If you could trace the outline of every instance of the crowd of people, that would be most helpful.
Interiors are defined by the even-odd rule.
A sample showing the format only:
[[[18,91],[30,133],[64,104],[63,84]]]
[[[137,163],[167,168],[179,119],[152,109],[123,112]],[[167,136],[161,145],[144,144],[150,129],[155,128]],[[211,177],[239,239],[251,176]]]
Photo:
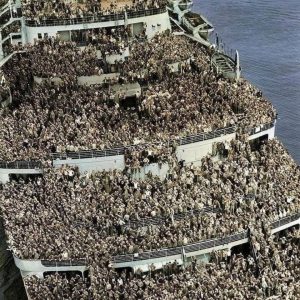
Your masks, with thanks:
[[[160,166],[165,163],[168,163],[168,165],[173,166],[176,161],[175,151],[177,146],[169,148],[159,144],[157,145],[152,144],[145,147],[145,145],[128,147],[125,150],[124,158],[126,167],[130,168],[134,172],[138,172],[141,168],[153,163],[158,163]]]
[[[19,101],[16,99],[21,99],[22,95],[23,95],[29,91],[31,87],[31,83],[33,79],[31,69],[30,70],[31,65],[31,61],[25,53],[14,55],[7,63],[2,66],[2,70],[5,80],[7,87],[10,91],[15,101]]]
[[[53,1],[47,0],[43,1],[35,0],[22,0],[22,7],[23,15],[28,19],[37,21],[51,19],[69,19],[82,18],[91,16],[108,15],[134,11],[147,10],[155,8],[162,8],[167,6],[167,0],[124,0],[120,1],[112,0],[87,0],[77,1],[59,0]]]
[[[271,236],[270,223],[285,216],[299,212],[299,188],[300,170],[277,139],[265,143],[257,149],[252,149],[250,144],[240,139],[232,142],[226,157],[216,162],[209,156],[203,159],[201,166],[175,166],[163,181],[150,175],[141,181],[134,180],[129,173],[116,171],[79,175],[78,170],[66,166],[57,170],[48,170],[44,176],[28,183],[12,182],[2,188],[2,208],[9,245],[17,257],[39,259],[68,259],[85,258],[90,273],[88,281],[78,277],[69,280],[58,274],[47,277],[45,281],[33,277],[25,278],[25,284],[34,300],[46,296],[51,300],[63,294],[74,299],[135,299],[171,299],[175,293],[182,299],[249,299],[260,299],[273,296],[283,299],[296,300],[299,295],[299,230],[293,230],[285,235]],[[150,249],[179,246],[219,236],[223,236],[246,229],[250,232],[250,255],[233,255],[230,259],[223,253],[213,253],[210,263],[204,266],[193,263],[183,268],[172,264],[160,272],[151,267],[148,274],[117,272],[111,266],[112,255],[120,253],[137,253]],[[184,213],[210,206],[220,208],[218,213],[213,212],[177,220],[175,215],[179,212]],[[146,225],[142,221],[146,218],[165,217],[165,224],[156,225]],[[131,221],[140,221],[140,227],[130,228],[126,225]]]
[[[256,151],[251,151],[250,143],[238,141],[233,142],[224,161],[215,161],[209,156],[203,159],[201,166],[184,166],[180,164],[170,169],[166,179],[162,180],[150,175],[140,182],[131,176],[130,170],[102,172],[80,176],[76,170],[68,167],[45,170],[43,177],[25,184],[21,182],[10,182],[3,187],[1,204],[9,245],[16,255],[21,258],[42,258],[49,259],[80,258],[91,255],[95,251],[110,254],[135,253],[151,249],[179,246],[205,239],[223,236],[242,231],[256,224],[258,220],[266,224],[299,211],[299,186],[300,170],[278,141],[274,140],[269,142]],[[164,217],[167,222],[158,226],[143,226],[134,229],[125,225],[132,221],[143,223],[144,218]],[[204,208],[215,207],[217,211],[197,215],[183,219],[177,220],[174,215]]]
[[[151,144],[159,143],[167,147],[173,140],[177,141],[183,137],[204,132],[209,132],[229,126],[237,126],[244,131],[273,121],[276,115],[273,106],[262,96],[260,92],[245,80],[234,83],[216,75],[210,67],[209,54],[200,46],[184,37],[176,37],[166,32],[140,45],[134,42],[130,50],[130,57],[123,62],[118,62],[117,67],[120,71],[119,84],[125,84],[137,80],[143,88],[143,92],[136,100],[135,107],[125,107],[114,101],[115,97],[108,81],[104,80],[102,84],[90,86],[79,86],[77,76],[102,74],[107,72],[107,65],[104,60],[97,59],[97,50],[93,45],[87,46],[83,51],[76,47],[75,42],[64,42],[56,38],[45,39],[28,48],[28,52],[15,57],[4,68],[4,72],[10,83],[12,96],[14,103],[12,107],[1,110],[0,132],[1,138],[0,159],[9,161],[48,158],[50,153],[96,149],[108,149],[121,146],[144,144],[143,149],[151,148]],[[60,84],[55,85],[48,83],[38,85],[33,81],[34,76],[61,79]],[[177,72],[171,72],[168,65],[177,62],[181,62]],[[143,48],[146,54],[143,59]]]
[[[73,76],[88,76],[97,74],[97,72],[101,67],[101,63],[97,58],[97,49],[90,45],[86,47],[82,50],[78,47],[77,47],[75,42],[66,42],[62,41],[58,38],[47,38],[37,42],[32,46],[27,46],[27,51],[32,64],[31,66],[33,75],[44,78],[58,77],[62,79],[69,78],[69,73]]]
[[[0,104],[1,106],[2,102],[7,101],[10,96],[10,90],[9,83],[6,78],[6,77],[1,69],[0,72]]]
[[[231,83],[217,76],[210,67],[210,54],[182,37],[176,37],[165,34],[156,36],[152,41],[143,43],[133,42],[130,47],[131,57],[115,63],[123,83],[137,81],[148,86],[134,110],[123,110],[118,104],[108,101],[113,98],[109,86],[79,87],[73,78],[85,75],[101,75],[107,71],[104,61],[97,58],[97,49],[103,56],[120,53],[127,38],[126,31],[118,29],[114,32],[88,32],[86,38],[90,45],[81,52],[74,42],[63,42],[58,39],[49,38],[28,47],[26,56],[16,56],[4,69],[18,106],[1,110],[1,157],[8,160],[45,158],[49,152],[77,151],[83,149],[101,149],[122,145],[138,144],[125,149],[126,170],[80,175],[76,169],[67,167],[57,170],[47,169],[42,177],[29,182],[12,182],[3,187],[2,208],[10,248],[21,258],[71,259],[85,257],[88,263],[91,283],[79,277],[70,280],[60,275],[52,275],[43,280],[31,277],[24,280],[32,299],[56,299],[60,297],[75,299],[137,299],[172,299],[175,293],[181,298],[210,299],[283,296],[295,299],[300,295],[296,285],[299,266],[297,248],[299,237],[292,236],[288,242],[280,244],[280,251],[276,251],[277,245],[269,238],[263,238],[263,232],[259,225],[265,230],[271,222],[299,211],[299,169],[277,141],[270,142],[257,151],[251,151],[250,145],[242,139],[233,142],[223,161],[218,163],[209,156],[203,159],[201,167],[177,165],[174,153],[178,137],[239,124],[241,130],[272,122],[275,116],[274,108],[262,97],[260,92],[243,79],[237,83]],[[234,256],[230,261],[216,259],[204,267],[194,264],[184,269],[175,265],[149,275],[117,274],[110,266],[111,254],[136,253],[150,249],[179,246],[244,230],[250,228],[255,255],[251,257]],[[171,168],[165,181],[150,175],[140,182],[132,177],[136,170],[153,162],[168,163]],[[32,86],[33,76],[61,78],[65,83],[59,86]],[[160,226],[146,225],[149,218],[166,220]],[[208,213],[190,214],[207,207],[218,209]],[[178,73],[170,65],[179,62]],[[141,226],[129,227],[132,222]],[[176,219],[178,214],[188,217]],[[218,149],[225,149],[224,145],[218,145]],[[280,278],[274,284],[273,277]],[[169,143],[170,136],[175,145]],[[147,141],[148,145],[138,145]],[[7,80],[4,87],[7,92]]]
[[[145,299],[149,300],[194,299],[204,300],[227,299],[274,299],[297,300],[300,296],[299,280],[300,268],[299,254],[300,256],[300,233],[299,229],[288,232],[286,237],[282,238],[278,236],[273,237],[267,236],[261,239],[267,243],[266,252],[262,257],[264,263],[258,267],[254,256],[250,253],[237,253],[229,257],[222,251],[212,253],[209,263],[203,264],[194,260],[185,266],[178,266],[176,262],[165,266],[160,272],[154,268],[147,274],[137,272],[136,274],[124,271],[120,273],[112,270],[97,269],[98,275],[92,268],[91,284],[79,277],[68,282],[64,276],[58,274],[52,275],[43,280],[33,276],[25,278],[25,284],[30,295],[34,299],[55,299],[59,298],[70,299],[93,299],[97,300],[104,299]]]
[[[95,46],[97,50],[100,50],[103,57],[105,57],[108,55],[121,55],[124,51],[128,44],[129,39],[132,37],[132,34],[128,27],[120,26],[119,27],[109,28],[101,28],[88,30],[78,31],[73,31],[72,33],[71,40],[79,43],[80,44],[89,44]]]
[[[0,0],[0,7],[2,7],[9,2],[6,0]]]
[[[90,30],[82,32],[76,32],[72,33],[71,41],[62,41],[59,36],[55,37],[46,38],[37,41],[33,46],[27,45],[26,50],[29,54],[32,65],[32,72],[34,76],[45,78],[57,77],[61,79],[70,78],[76,81],[76,77],[83,76],[101,75],[109,70],[106,66],[106,57],[112,55],[122,55],[126,48],[129,35],[128,31],[123,27],[117,27],[110,30],[103,29],[101,30]],[[85,47],[81,48],[76,45],[84,43]]]
[[[300,211],[299,168],[277,139],[258,145],[247,141],[249,129],[273,122],[276,114],[272,105],[262,96],[261,92],[244,79],[234,83],[216,74],[211,65],[211,49],[206,49],[183,36],[176,36],[167,32],[156,35],[151,41],[136,39],[125,26],[109,29],[73,31],[70,42],[62,41],[60,36],[43,39],[25,47],[26,53],[16,55],[4,66],[0,90],[1,101],[11,93],[14,104],[0,110],[0,158],[7,161],[40,159],[45,163],[43,175],[9,182],[1,187],[0,206],[10,250],[21,259],[77,260],[85,259],[89,274],[84,280],[80,275],[72,278],[57,274],[46,276],[44,280],[33,277],[24,278],[27,291],[32,299],[175,299],[221,299],[262,299],[268,297],[291,300],[299,299],[299,230],[292,230],[284,237],[270,235],[270,223]],[[229,258],[222,252],[212,253],[209,264],[199,264],[194,260],[183,267],[176,264],[167,265],[160,271],[151,266],[148,274],[114,271],[112,264],[114,255],[140,253],[147,250],[182,246],[208,239],[222,237],[246,230],[250,233],[251,254],[235,255]],[[68,1],[64,0],[50,1],[22,0],[23,12],[27,19],[38,21],[48,19],[68,19],[164,7],[167,0],[102,1],[98,0]],[[80,174],[78,168],[65,165],[57,169],[51,168],[49,153],[107,149],[124,146],[125,171],[114,170]],[[187,166],[175,156],[180,138],[231,126],[237,126],[236,141],[214,144],[213,152],[202,159],[201,163]],[[106,60],[108,55],[121,54],[128,45],[130,56],[114,62],[113,67],[119,74],[117,81],[105,79],[101,85],[81,86],[78,82],[78,76],[105,75],[113,70]],[[134,107],[125,107],[116,100],[110,85],[138,82],[143,93],[135,99]],[[143,179],[137,180],[135,175],[140,169],[153,163],[167,164],[169,169],[164,180],[149,173]],[[19,29],[14,24],[5,28],[4,35]],[[36,77],[51,79],[38,85]],[[86,48],[79,48],[80,41],[86,43]],[[10,53],[14,48],[8,47],[5,52]],[[59,78],[59,84],[50,81]]]
[[[177,63],[185,64],[185,62],[190,61],[191,57],[196,56],[196,61],[200,64],[205,63],[202,69],[209,69],[210,58],[203,48],[185,37],[175,36],[167,32],[161,34],[157,34],[151,41],[135,39],[126,27],[117,27],[109,30],[105,29],[77,31],[73,32],[71,37],[72,41],[62,41],[60,36],[48,38],[36,41],[33,46],[27,45],[26,50],[30,53],[33,66],[33,75],[41,77],[62,77],[63,73],[73,77],[80,76],[98,75],[98,73],[88,68],[88,65],[97,65],[99,60],[96,51],[99,49],[104,59],[107,55],[118,54],[122,54],[126,45],[130,45],[130,55],[128,58],[115,61],[116,68],[121,74],[123,82],[147,82],[153,78],[162,80],[165,69],[170,73],[170,64]],[[87,49],[80,49],[76,44],[83,42],[88,45]],[[190,64],[186,64],[184,70],[189,71],[191,70]],[[90,49],[94,49],[94,53],[91,53]],[[57,72],[57,68],[64,70]],[[43,69],[41,65],[47,65]]]
[[[203,68],[209,68],[210,59],[208,53],[200,46],[192,42],[186,37],[172,35],[165,31],[164,33],[155,35],[150,41],[146,41],[142,43],[139,41],[133,41],[131,45],[131,51],[129,59],[121,63],[119,68],[122,76],[127,77],[129,81],[138,81],[142,79],[146,81],[151,80],[151,78],[158,78],[161,80],[165,78],[165,70],[168,70],[168,64],[185,62],[195,56],[197,60],[200,64],[204,64]]]

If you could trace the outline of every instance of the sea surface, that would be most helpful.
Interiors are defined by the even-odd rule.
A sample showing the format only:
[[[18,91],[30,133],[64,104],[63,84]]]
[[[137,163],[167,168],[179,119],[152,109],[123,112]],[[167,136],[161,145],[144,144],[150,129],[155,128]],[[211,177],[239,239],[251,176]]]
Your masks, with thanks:
[[[238,49],[240,54],[243,76],[259,87],[276,108],[279,115],[276,130],[276,134],[297,162],[300,163],[300,0],[195,0],[193,10],[205,15],[210,22],[214,24],[216,31],[225,44],[226,48]]]

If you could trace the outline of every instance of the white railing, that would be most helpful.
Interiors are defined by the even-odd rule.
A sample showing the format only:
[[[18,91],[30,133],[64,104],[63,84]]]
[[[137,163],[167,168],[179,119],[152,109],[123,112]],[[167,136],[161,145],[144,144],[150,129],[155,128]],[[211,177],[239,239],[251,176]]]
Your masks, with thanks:
[[[248,232],[246,229],[245,231],[224,237],[207,240],[192,244],[184,246],[173,248],[168,248],[160,250],[144,252],[136,254],[128,254],[115,256],[113,259],[116,268],[119,265],[117,264],[137,261],[150,260],[158,258],[162,258],[177,255],[183,253],[187,254],[195,252],[202,250],[210,249],[209,253],[215,248],[222,245],[227,245],[247,238],[248,243]],[[300,221],[300,212],[291,216],[286,217],[272,223],[272,229],[275,229],[292,222],[298,220],[298,224]]]
[[[171,248],[167,248],[153,251],[148,251],[135,254],[116,255],[112,259],[115,268],[133,267],[133,265],[139,265],[152,264],[151,260],[160,259],[160,261],[169,260],[169,258],[197,255],[197,252],[202,251],[209,253],[219,248],[230,248],[230,245],[236,245],[249,242],[249,231],[246,230],[241,232],[223,237],[201,241],[197,243],[189,244],[185,246]],[[47,271],[47,268],[60,268],[69,269],[87,267],[87,263],[86,259],[75,259],[61,260],[43,259],[39,260],[33,259],[21,259],[15,256],[14,256],[17,267],[25,272],[42,272]],[[297,213],[290,216],[288,216],[271,223],[272,232],[277,232],[300,223],[300,213]]]
[[[111,156],[124,155],[126,148],[130,148],[139,147],[144,144],[140,144],[138,145],[130,145],[130,146],[114,148],[102,150],[87,150],[75,152],[58,153],[54,153],[50,154],[51,158],[54,160],[58,159],[62,160],[71,159],[78,159],[91,158],[106,157]],[[180,138],[168,141],[166,146],[169,146],[175,143],[178,146],[186,145],[208,140],[237,132],[236,131],[236,126],[220,129],[206,133],[201,133]],[[248,132],[250,136],[256,134],[274,127],[276,122],[271,123],[262,125],[258,127],[250,129]]]
[[[10,162],[0,161],[0,169],[42,169],[42,163],[39,161],[18,161]]]
[[[25,20],[25,25],[29,27],[36,27],[57,26],[61,26],[72,25],[92,23],[105,22],[125,20],[125,13],[117,13],[115,14],[111,14],[107,15],[103,14],[98,14],[79,18],[57,19],[53,19],[49,18],[44,20],[35,21],[37,20]],[[127,18],[129,19],[149,16],[159,14],[165,13],[167,11],[165,6],[161,8],[155,8],[146,10],[136,11],[127,11]]]
[[[57,159],[64,160],[69,158],[74,159],[92,158],[103,157],[111,156],[124,155],[126,148],[130,148],[139,147],[143,145],[142,143],[137,145],[132,145],[124,147],[115,148],[103,150],[89,150],[76,152],[58,153],[54,153],[50,155],[53,160]],[[212,139],[229,134],[235,133],[237,127],[233,126],[234,127],[229,127],[221,129],[216,130],[208,133],[201,133],[194,135],[192,135],[177,139],[167,142],[169,146],[175,142],[177,146],[185,145],[208,140]],[[155,142],[151,144],[156,144]]]

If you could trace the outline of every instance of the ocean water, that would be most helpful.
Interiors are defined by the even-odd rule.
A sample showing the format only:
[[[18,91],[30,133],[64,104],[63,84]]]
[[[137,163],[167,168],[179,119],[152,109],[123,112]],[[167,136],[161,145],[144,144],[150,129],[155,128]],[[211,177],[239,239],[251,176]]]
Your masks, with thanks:
[[[277,137],[282,141],[296,161],[300,164],[300,0],[195,0],[193,10],[205,15],[214,25],[216,30],[227,47],[239,50],[243,75],[247,79],[262,90],[264,95],[271,101],[276,108],[279,115],[276,132]]]

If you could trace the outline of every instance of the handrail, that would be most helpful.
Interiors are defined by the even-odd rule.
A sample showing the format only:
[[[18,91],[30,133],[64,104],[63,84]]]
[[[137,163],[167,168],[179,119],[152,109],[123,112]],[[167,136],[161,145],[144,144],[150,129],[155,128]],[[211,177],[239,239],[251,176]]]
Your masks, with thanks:
[[[241,240],[247,238],[248,238],[248,230],[227,236],[208,240],[201,241],[197,243],[191,244],[184,246],[172,248],[167,248],[159,250],[153,251],[148,251],[136,254],[132,254],[118,255],[113,257],[114,263],[123,263],[127,262],[145,260],[157,258],[162,257],[176,255],[173,253],[179,254],[183,252],[190,253],[211,248]],[[271,223],[271,227],[274,229],[280,227],[296,220],[300,217],[300,213],[296,213],[296,214],[283,218]]]
[[[115,148],[102,150],[86,150],[77,152],[57,153],[50,153],[49,155],[52,160],[82,159],[89,158],[96,158],[113,156],[124,155],[126,149],[142,146],[147,144],[139,144],[137,145],[132,145],[124,147]],[[175,139],[168,142],[170,146],[173,142],[180,146],[194,143],[207,140],[216,138],[227,134],[231,134],[236,132],[236,127],[232,126],[207,133],[201,133],[194,135],[187,136],[179,139]],[[42,168],[42,161],[20,161],[10,162],[0,161],[0,169],[37,169]],[[256,134],[274,127],[274,122],[262,125],[257,127],[250,130],[249,131],[250,136]]]
[[[77,18],[59,19],[47,19],[36,21],[38,20],[31,20],[25,19],[25,25],[29,27],[57,26],[61,26],[82,24],[86,23],[107,22],[112,21],[125,20],[125,13],[117,13],[115,14],[111,14],[107,15],[103,14],[99,14]],[[140,17],[150,16],[152,15],[161,14],[167,11],[166,7],[161,8],[156,8],[144,10],[136,11],[127,11],[127,18],[130,19]]]
[[[108,149],[104,150],[88,150],[76,152],[58,153],[54,153],[50,154],[51,158],[55,160],[55,159],[59,159],[64,160],[69,158],[74,159],[91,158],[104,157],[109,156],[124,155],[126,149],[142,146],[147,144],[139,144],[137,145],[132,145],[124,147]],[[201,133],[194,135],[187,136],[182,138],[176,139],[169,141],[170,146],[174,142],[180,146],[207,140],[222,136],[223,135],[234,133],[237,127],[233,126],[221,129],[220,129],[206,133]],[[154,144],[156,143],[151,143]]]
[[[0,169],[42,169],[42,162],[40,161],[18,161],[10,162],[0,161]]]
[[[129,221],[123,225],[124,227],[135,228],[146,227],[144,226],[155,225],[163,224],[167,221],[165,220],[171,219],[170,215],[169,217],[162,217],[146,218],[139,220],[133,221]],[[201,209],[197,210],[188,210],[187,212],[174,214],[173,216],[173,220],[175,221],[179,221],[180,220],[185,219],[189,216],[191,217],[200,215],[206,213],[214,212],[218,212],[220,210],[215,208],[210,206],[211,207],[205,207]]]
[[[180,255],[183,253],[190,253],[215,247],[227,244],[244,239],[249,238],[249,230],[244,230],[244,231],[226,236],[224,237],[206,240],[184,246],[170,248],[166,248],[158,250],[152,251],[148,251],[140,253],[132,254],[128,254],[113,256],[113,261],[116,265],[116,263],[123,263],[135,261],[139,261],[152,259],[165,257],[169,256]],[[66,260],[60,259],[46,259],[42,260],[34,259],[24,259],[24,261],[41,261],[42,265],[47,267],[70,266],[86,266],[86,259],[82,258],[77,259],[70,259]],[[274,229],[294,221],[300,218],[300,211],[290,216],[288,216],[271,223],[271,227]],[[15,256],[18,260],[22,261],[23,260]]]
[[[137,145],[132,145],[124,147],[114,148],[102,150],[86,150],[77,152],[55,153],[51,153],[50,156],[53,160],[60,159],[60,160],[73,159],[93,158],[113,156],[124,155],[126,149],[131,148],[142,146],[148,144],[139,144]],[[174,142],[179,146],[195,143],[212,139],[225,135],[235,133],[237,128],[235,126],[231,126],[206,133],[201,133],[194,135],[187,136],[182,138],[171,140],[168,142],[171,146]],[[274,122],[270,122],[272,123],[262,125],[255,128],[250,129],[249,132],[250,136],[261,132],[274,127]]]
[[[1,26],[0,25],[0,30],[3,30],[4,29],[13,23],[19,21],[21,21],[21,18],[20,17],[16,17],[16,18],[13,17],[9,19],[6,23]]]
[[[178,254],[182,254],[183,248],[185,253],[189,253],[207,249],[216,247],[221,245],[228,244],[231,242],[237,241],[247,237],[248,233],[247,230],[239,233],[231,235],[224,237],[206,240],[201,241],[197,243],[191,244],[185,246],[181,246],[173,248],[167,248],[159,250],[149,251],[144,252],[135,254],[131,254],[119,255],[113,257],[114,263],[122,263],[126,262],[135,261],[145,260],[174,255],[174,253]]]
[[[3,44],[4,42],[10,39],[17,39],[13,37],[19,36],[20,39],[22,36],[22,32],[17,33],[13,32],[14,33],[9,33],[7,36],[3,37],[3,38],[0,42],[1,43]]]
[[[252,135],[254,135],[261,132],[269,129],[273,127],[274,127],[274,122],[271,123],[265,124],[264,124],[254,128],[252,128],[249,132],[250,137]]]
[[[208,207],[204,207],[201,209],[195,210],[191,209],[186,212],[182,213],[177,213],[173,215],[173,217],[169,216],[159,217],[148,218],[144,218],[139,220],[135,220],[129,221],[121,225],[122,227],[127,228],[134,228],[132,229],[140,228],[152,225],[160,225],[165,223],[169,220],[172,221],[177,221],[185,219],[188,217],[198,216],[202,214],[209,213],[216,213],[220,211],[220,209],[215,208],[211,206],[206,206]],[[78,221],[74,223],[75,228],[76,227],[94,227],[96,226],[82,222]],[[117,224],[114,225],[109,227],[103,229],[116,228]],[[97,228],[101,229],[101,227],[99,226],[95,228]]]
[[[46,267],[54,267],[71,266],[86,266],[86,259],[76,259],[74,260],[70,259],[68,260],[54,260],[56,261],[50,260],[41,260],[41,264]]]
[[[287,224],[296,220],[300,217],[300,213],[296,213],[296,214],[282,218],[272,223],[271,224],[272,229],[275,229],[282,226]]]

